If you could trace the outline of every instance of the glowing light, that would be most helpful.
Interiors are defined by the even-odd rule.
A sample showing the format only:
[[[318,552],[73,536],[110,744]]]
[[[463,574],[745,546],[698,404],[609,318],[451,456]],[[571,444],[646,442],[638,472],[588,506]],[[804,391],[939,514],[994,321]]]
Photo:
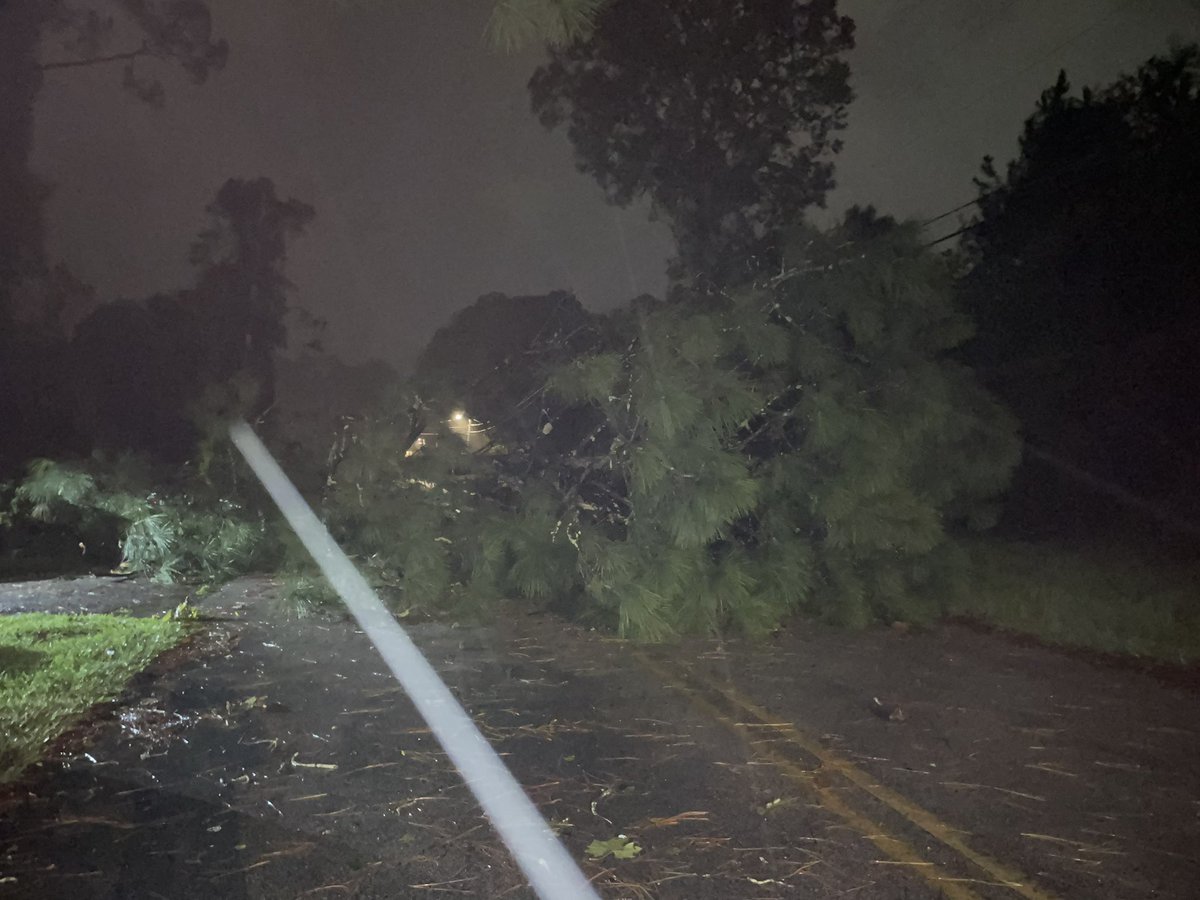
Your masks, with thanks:
[[[455,421],[461,421],[465,419],[465,414],[461,411],[456,411],[452,413],[451,419]]]
[[[376,648],[454,764],[541,900],[599,900],[598,896],[527,795],[443,681],[329,533],[246,422],[231,426],[231,437],[288,522]]]

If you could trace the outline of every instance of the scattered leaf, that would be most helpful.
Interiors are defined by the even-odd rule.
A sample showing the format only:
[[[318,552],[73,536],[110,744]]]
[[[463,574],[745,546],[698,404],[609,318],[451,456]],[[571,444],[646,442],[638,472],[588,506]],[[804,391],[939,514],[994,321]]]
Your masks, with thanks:
[[[588,845],[586,852],[593,860],[600,860],[610,855],[617,859],[633,859],[642,852],[642,847],[624,835],[619,835],[606,841],[594,840]]]

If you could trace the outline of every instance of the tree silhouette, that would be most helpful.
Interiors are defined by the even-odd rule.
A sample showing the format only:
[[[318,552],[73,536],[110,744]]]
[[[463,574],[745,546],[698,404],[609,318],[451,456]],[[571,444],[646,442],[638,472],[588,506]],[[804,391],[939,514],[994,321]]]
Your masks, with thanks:
[[[72,406],[67,331],[80,313],[71,303],[87,294],[83,285],[45,258],[43,206],[51,188],[30,170],[35,105],[46,71],[100,66],[125,62],[123,86],[144,101],[161,104],[164,92],[151,72],[136,68],[145,59],[179,63],[198,83],[224,64],[228,46],[213,36],[207,6],[198,0],[120,0],[104,6],[60,0],[25,0],[0,3],[0,148],[0,324],[0,422],[22,422],[21,429],[6,429],[0,443],[0,477],[18,470],[29,455],[75,451],[86,443],[75,431],[65,410]],[[128,48],[111,48],[114,8],[141,34],[141,44]],[[46,328],[52,320],[62,328],[56,331]],[[45,309],[32,308],[40,298]]]
[[[285,344],[288,283],[283,273],[288,240],[300,233],[313,215],[312,208],[296,200],[279,200],[269,178],[251,180],[229,179],[208,208],[212,221],[193,245],[192,258],[200,268],[197,287],[140,301],[126,300],[103,304],[79,325],[70,344],[73,406],[79,431],[95,447],[143,452],[157,458],[179,461],[194,454],[198,437],[197,420],[206,402],[223,396],[243,402],[241,383],[252,380],[252,413],[267,408],[273,397],[275,352]]]
[[[124,62],[122,86],[140,99],[153,105],[162,105],[166,95],[160,80],[137,69],[137,62],[144,58],[174,62],[182,67],[195,83],[204,83],[211,72],[223,69],[228,57],[228,43],[213,36],[210,12],[204,0],[117,0],[117,5],[142,36],[141,44],[116,50],[111,45],[115,22],[112,16],[104,15],[94,8],[68,6],[59,0],[51,0],[46,5],[48,30],[58,35],[66,56],[39,64],[41,71],[71,69]]]
[[[423,398],[438,404],[441,413],[464,408],[472,417],[498,427],[503,435],[538,427],[543,423],[541,404],[532,402],[549,369],[594,343],[598,318],[588,313],[573,295],[559,291],[547,295],[511,297],[500,293],[487,294],[454,315],[450,323],[436,332],[417,361],[416,376]]]
[[[278,199],[273,182],[266,177],[251,180],[229,179],[206,210],[212,222],[193,245],[189,259],[201,269],[194,295],[206,307],[214,339],[213,379],[225,380],[242,371],[258,381],[261,409],[270,405],[273,397],[273,355],[286,344],[285,316],[291,284],[283,274],[289,240],[301,235],[316,213],[312,207],[294,199]]]
[[[598,14],[593,32],[551,52],[551,60],[536,71],[529,84],[533,109],[547,128],[566,127],[580,170],[595,177],[612,203],[624,206],[644,196],[672,227],[683,268],[725,283],[738,280],[777,256],[776,237],[783,228],[797,224],[806,208],[820,204],[833,184],[832,161],[852,94],[842,54],[853,46],[853,22],[837,14],[835,0],[762,0],[737,4],[721,0],[615,0]]]
[[[1200,507],[1200,409],[1200,367],[1194,349],[1200,341],[1200,309],[1195,294],[1200,278],[1200,50],[1194,44],[1153,59],[1107,87],[1074,95],[1064,72],[1042,96],[1021,137],[1019,155],[1002,174],[989,158],[978,181],[980,214],[963,239],[972,268],[963,283],[963,294],[980,327],[970,355],[1019,414],[1030,439],[1115,486],[1166,501],[1194,521]],[[1024,493],[1038,515],[1067,502],[1040,477]],[[1079,512],[1094,521],[1096,511],[1085,506]]]

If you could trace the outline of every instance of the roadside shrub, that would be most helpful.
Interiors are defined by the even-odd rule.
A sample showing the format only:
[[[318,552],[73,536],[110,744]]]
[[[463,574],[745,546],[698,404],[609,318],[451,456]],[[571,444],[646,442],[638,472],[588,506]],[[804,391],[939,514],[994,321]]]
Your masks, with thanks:
[[[13,517],[68,526],[81,536],[81,546],[92,536],[107,536],[117,548],[114,573],[144,575],[162,583],[180,580],[222,581],[251,569],[268,544],[265,521],[243,501],[199,478],[167,478],[164,471],[137,457],[124,456],[109,460],[98,456],[86,465],[74,465],[41,459],[30,463],[27,477],[16,486],[11,507]]]
[[[1126,547],[1067,548],[1050,543],[1035,544],[991,539],[965,542],[972,577],[970,590],[953,595],[948,612],[1007,630],[1032,634],[1050,643],[1154,659],[1172,664],[1189,665],[1200,661],[1200,563],[1148,557],[1144,551],[1132,551]]]

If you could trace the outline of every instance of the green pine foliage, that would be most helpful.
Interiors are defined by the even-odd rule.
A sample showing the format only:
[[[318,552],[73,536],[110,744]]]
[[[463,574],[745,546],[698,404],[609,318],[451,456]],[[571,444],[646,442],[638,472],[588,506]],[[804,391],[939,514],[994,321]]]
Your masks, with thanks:
[[[449,409],[437,418],[422,410],[419,419],[434,419],[416,447],[413,442],[422,429],[412,413],[421,407],[414,397],[393,397],[382,413],[357,420],[329,472],[320,505],[327,526],[373,584],[404,614],[455,614],[476,612],[502,597],[521,596],[542,603],[556,602],[573,591],[577,566],[570,543],[556,539],[554,520],[556,498],[531,479],[518,477],[509,470],[525,465],[521,456],[496,447],[474,452],[448,426]],[[299,554],[291,554],[286,567],[292,574],[295,600],[317,598],[312,566]]]
[[[987,527],[1020,451],[1013,420],[951,355],[971,334],[970,324],[954,307],[947,263],[921,249],[915,229],[892,228],[863,241],[846,231],[802,235],[802,249],[774,279],[733,292],[681,295],[669,303],[641,303],[612,317],[604,345],[553,370],[540,401],[543,420],[526,434],[506,434],[504,445],[473,453],[450,435],[406,458],[404,438],[412,428],[366,424],[337,470],[326,504],[330,520],[377,582],[402,589],[409,607],[452,599],[518,596],[540,603],[564,603],[632,638],[659,640],[683,633],[766,632],[800,609],[853,625],[879,619],[925,620],[940,614],[966,582],[968,563],[953,537],[959,530]]]
[[[473,462],[465,447],[448,442],[442,447],[429,447],[419,454],[405,457],[413,438],[409,423],[390,417],[381,417],[359,422],[327,480],[322,506],[329,526],[374,584],[398,593],[406,607],[426,608],[444,598],[455,581],[452,551],[463,517],[471,515]]]
[[[516,461],[502,452],[474,452],[448,429],[428,433],[420,450],[407,454],[413,438],[412,421],[382,414],[358,422],[343,455],[329,476],[322,506],[328,526],[371,581],[403,611],[430,614],[478,610],[501,597],[518,596],[545,603],[558,600],[572,591],[577,567],[571,545],[556,538],[554,524],[555,497],[530,482],[522,495],[513,490],[518,481],[505,470]],[[302,574],[308,564],[301,562],[292,568]],[[298,588],[309,589],[312,584],[300,578]],[[397,406],[407,409],[416,405],[403,400]]]
[[[164,490],[162,485],[170,483],[146,461],[129,455],[110,460],[97,457],[84,467],[42,459],[31,462],[27,477],[16,486],[12,506],[13,516],[70,526],[82,536],[114,534],[119,545],[119,561],[114,572],[146,576],[163,583],[185,580],[217,582],[251,570],[268,544],[266,524],[243,503],[197,477],[176,489]]]
[[[951,275],[943,261],[922,251],[914,231],[900,228],[866,242],[850,243],[846,233],[804,234],[804,252],[773,281],[728,294],[698,297],[639,313],[627,350],[580,359],[551,378],[551,390],[568,403],[592,405],[603,417],[604,440],[592,442],[593,456],[573,461],[582,481],[563,493],[567,508],[559,514],[579,533],[579,567],[585,592],[628,635],[655,639],[682,632],[765,631],[800,607],[852,625],[892,617],[922,621],[938,614],[965,563],[950,537],[957,528],[986,526],[1020,452],[1013,421],[949,354],[971,335],[970,323],[952,306]],[[589,494],[620,502],[584,503]]]

